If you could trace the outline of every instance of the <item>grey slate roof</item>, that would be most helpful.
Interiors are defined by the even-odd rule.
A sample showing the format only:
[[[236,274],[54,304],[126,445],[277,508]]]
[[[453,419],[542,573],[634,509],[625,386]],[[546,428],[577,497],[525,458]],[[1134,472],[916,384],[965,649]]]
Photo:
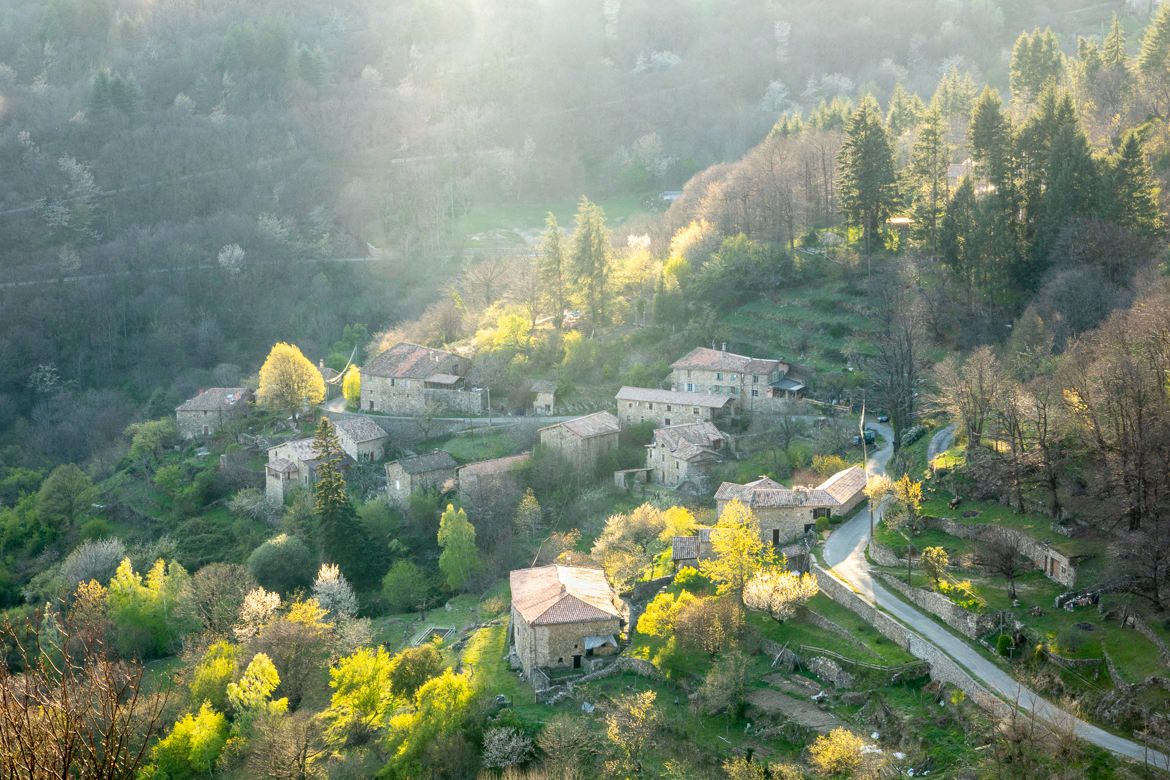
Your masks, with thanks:
[[[186,401],[175,409],[178,411],[221,411],[233,408],[242,403],[246,403],[253,395],[253,391],[248,388],[210,388],[200,392],[197,396]]]
[[[400,342],[377,356],[362,367],[361,373],[365,375],[400,378],[412,378],[422,380],[437,374],[462,375],[466,363],[465,359],[448,352],[404,342]]]
[[[623,386],[614,397],[619,401],[635,401],[670,404],[677,404],[681,406],[697,406],[713,408],[721,408],[733,400],[730,395],[722,395],[699,393],[691,393],[657,389]]]
[[[393,465],[397,464],[408,474],[414,475],[443,470],[454,470],[458,465],[454,458],[448,452],[441,450],[434,450],[433,452],[401,459],[387,464],[387,468]]]
[[[367,417],[361,416],[346,417],[331,421],[339,432],[343,432],[352,441],[359,444],[369,441],[373,441],[389,437],[388,433],[378,425]]]
[[[620,423],[614,415],[605,411],[588,415],[541,428],[540,432],[558,427],[562,427],[580,438],[591,438],[603,434],[620,432]]]

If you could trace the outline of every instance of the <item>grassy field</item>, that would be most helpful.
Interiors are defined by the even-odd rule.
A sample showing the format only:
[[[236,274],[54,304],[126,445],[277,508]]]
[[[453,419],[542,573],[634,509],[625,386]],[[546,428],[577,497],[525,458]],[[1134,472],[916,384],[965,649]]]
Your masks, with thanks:
[[[516,454],[521,444],[516,433],[505,430],[488,433],[474,432],[466,434],[428,439],[420,442],[414,446],[415,451],[422,452],[439,449],[449,452],[456,461],[462,464],[491,459]]]
[[[479,207],[457,219],[451,229],[452,235],[466,248],[494,248],[502,246],[525,247],[525,236],[543,230],[547,213],[552,212],[563,229],[572,231],[578,200],[553,203],[519,204],[506,204]],[[603,209],[611,229],[643,210],[642,202],[647,193],[595,201]]]

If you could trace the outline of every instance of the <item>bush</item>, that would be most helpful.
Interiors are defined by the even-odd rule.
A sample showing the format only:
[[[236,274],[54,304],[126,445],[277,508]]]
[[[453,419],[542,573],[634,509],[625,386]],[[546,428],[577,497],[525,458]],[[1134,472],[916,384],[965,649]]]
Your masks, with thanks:
[[[302,540],[295,536],[281,534],[257,547],[249,556],[247,562],[248,569],[259,584],[266,589],[281,592],[287,592],[297,587],[308,587],[312,582],[316,569],[315,563],[308,548]]]
[[[901,446],[906,447],[914,443],[923,437],[927,431],[922,425],[915,425],[903,432],[901,438]]]
[[[830,519],[827,517],[821,517],[816,519],[816,530],[819,532],[823,532],[829,530],[830,526]]]
[[[829,517],[828,519],[831,526],[835,526],[839,525],[846,519],[842,516],[838,516],[834,515]]]
[[[813,470],[822,476],[827,477],[849,468],[849,464],[839,455],[815,455],[812,459],[811,465]]]
[[[1014,646],[1011,636],[1001,634],[997,639],[996,648],[998,653],[1002,656],[1006,657],[1010,656],[1011,651]]]
[[[681,569],[676,575],[674,579],[674,584],[691,593],[708,593],[713,592],[711,581],[706,577],[697,569],[690,566]]]
[[[1083,649],[1085,641],[1083,633],[1078,629],[1072,626],[1064,627],[1058,634],[1056,638],[1057,652],[1075,655]]]

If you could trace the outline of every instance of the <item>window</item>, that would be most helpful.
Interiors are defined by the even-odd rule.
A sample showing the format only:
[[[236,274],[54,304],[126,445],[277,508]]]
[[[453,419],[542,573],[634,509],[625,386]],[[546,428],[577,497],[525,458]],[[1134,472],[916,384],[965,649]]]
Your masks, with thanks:
[[[648,409],[651,410],[653,410],[653,404],[651,401],[648,405]]]
[[[751,392],[751,395],[753,398],[758,397],[759,393],[758,389],[753,388]]]
[[[712,389],[714,393],[720,393],[722,389],[720,385],[714,385]]]
[[[695,415],[699,415],[700,411],[699,407],[692,407],[692,413]]]
[[[816,519],[823,518],[821,517],[827,518],[831,516],[831,510],[828,508],[815,508],[813,511],[813,518]]]
[[[672,424],[670,418],[664,418],[664,426],[668,427]]]
[[[672,411],[672,407],[669,403],[666,407],[666,411],[668,412]]]
[[[693,383],[686,383],[685,388],[686,392],[695,392]]]
[[[408,388],[409,386],[409,381],[408,379],[404,379],[402,385],[404,387]]]
[[[718,372],[717,372],[715,377],[717,381],[722,381],[723,377],[722,373]]]
[[[752,376],[753,384],[758,384],[759,382],[760,377],[758,375],[754,375]]]
[[[737,375],[733,373],[729,375],[729,380],[733,382],[737,381]]]
[[[732,395],[737,395],[738,393],[738,387],[734,386],[732,386],[729,388]]]
[[[772,543],[774,547],[780,547],[780,533],[779,529],[772,529]]]
[[[374,402],[371,398],[368,403],[368,409],[373,411],[374,407]]]
[[[396,382],[395,378],[390,378],[390,386],[394,387],[395,385],[396,387]]]

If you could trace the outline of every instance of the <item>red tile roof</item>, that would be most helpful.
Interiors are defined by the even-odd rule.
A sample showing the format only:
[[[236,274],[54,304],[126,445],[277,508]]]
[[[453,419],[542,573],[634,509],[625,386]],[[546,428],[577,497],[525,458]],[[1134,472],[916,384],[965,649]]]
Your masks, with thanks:
[[[383,352],[361,368],[362,374],[383,377],[426,379],[436,374],[464,375],[466,368],[466,359],[445,351],[425,347],[405,342],[402,342]]]
[[[670,365],[671,369],[691,369],[732,372],[750,374],[767,375],[778,371],[782,373],[787,370],[787,365],[778,360],[754,358],[724,351],[702,347],[698,347]]]
[[[722,408],[733,400],[731,396],[700,393],[691,393],[657,389],[623,386],[615,396],[618,401],[656,402],[684,406],[696,406],[714,408]]]
[[[541,428],[540,431],[548,430],[558,427],[562,427],[581,438],[590,438],[600,435],[620,432],[620,424],[617,418],[611,413],[603,411]]]

